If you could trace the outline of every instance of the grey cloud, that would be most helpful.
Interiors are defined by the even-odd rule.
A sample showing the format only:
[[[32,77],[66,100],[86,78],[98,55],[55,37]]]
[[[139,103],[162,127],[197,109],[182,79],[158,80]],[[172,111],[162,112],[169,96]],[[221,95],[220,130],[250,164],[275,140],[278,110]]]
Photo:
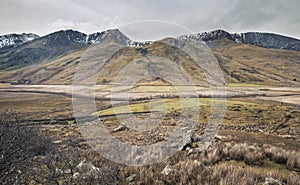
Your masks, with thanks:
[[[231,32],[252,31],[263,31],[279,33],[300,38],[299,25],[300,0],[288,0],[284,1],[276,0],[218,0],[214,1],[182,0],[108,0],[91,0],[87,1],[73,0],[0,0],[0,19],[1,25],[0,34],[15,32],[34,32],[42,35],[60,29],[72,28],[89,33],[117,27],[136,21],[145,20],[160,20],[172,22],[186,27],[194,32],[198,32],[209,31],[215,29],[224,29]]]

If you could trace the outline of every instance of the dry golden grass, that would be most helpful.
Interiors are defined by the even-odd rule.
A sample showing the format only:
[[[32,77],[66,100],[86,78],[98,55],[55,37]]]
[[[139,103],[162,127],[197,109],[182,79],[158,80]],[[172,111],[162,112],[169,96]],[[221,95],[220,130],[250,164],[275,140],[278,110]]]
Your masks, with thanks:
[[[232,84],[242,83],[247,86],[260,85],[288,85],[299,86],[300,72],[299,73],[300,66],[299,62],[300,56],[299,52],[284,50],[276,50],[263,48],[247,45],[242,45],[226,40],[222,39],[213,43],[218,47],[213,47],[213,51],[219,62],[227,83]],[[73,77],[77,69],[78,64],[83,58],[85,50],[83,49],[63,56],[50,62],[26,67],[11,71],[0,71],[0,81],[15,82],[22,79],[30,80],[32,84],[72,84]],[[99,76],[95,76],[101,71],[97,71],[97,60],[88,62],[82,65],[89,65],[93,69],[85,80],[90,80],[97,77],[97,83],[101,84],[105,84],[114,82],[115,78],[124,67],[131,63],[130,74],[134,74],[142,68],[155,72],[155,65],[147,65],[152,62],[140,62],[143,55],[140,50],[135,48],[125,47],[112,56],[106,63]],[[195,83],[204,86],[208,85],[205,77],[199,66],[189,57],[183,52],[177,49],[171,49],[168,45],[158,42],[143,47],[144,50],[147,50],[149,56],[155,56],[169,59],[175,63],[183,70],[184,70]],[[170,71],[174,66],[165,65],[166,70]]]

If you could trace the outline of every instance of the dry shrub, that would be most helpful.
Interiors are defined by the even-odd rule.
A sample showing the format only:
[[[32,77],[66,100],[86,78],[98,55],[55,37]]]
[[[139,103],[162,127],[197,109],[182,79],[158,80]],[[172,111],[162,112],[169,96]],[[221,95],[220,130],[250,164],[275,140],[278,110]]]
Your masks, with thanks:
[[[230,158],[238,161],[242,161],[243,160],[246,153],[247,153],[246,146],[247,148],[247,144],[245,143],[241,143],[243,144],[234,144],[229,150],[229,156]]]
[[[287,166],[290,170],[293,170],[300,171],[300,152],[296,151],[290,151],[289,153],[288,151],[287,157],[288,155]],[[299,182],[300,184],[300,181]]]
[[[286,176],[279,170],[273,170],[265,172],[263,174],[264,177],[270,177],[272,178],[280,181],[286,183]]]
[[[298,173],[290,173],[287,180],[287,184],[292,185],[298,185],[300,182],[300,174]]]
[[[129,166],[123,166],[120,172],[121,177],[120,184],[128,184],[127,178],[132,174],[136,174],[137,176],[135,180],[135,182],[142,182],[142,184],[164,184],[162,179],[166,179],[162,173],[161,172],[163,169],[167,164],[166,162],[160,162],[162,163],[155,164],[148,166],[139,167]],[[171,175],[167,177],[170,178],[174,175]]]
[[[239,161],[243,161],[247,164],[252,165],[261,165],[263,160],[265,159],[265,156],[263,152],[259,147],[255,146],[250,146],[245,143],[240,143],[242,144],[235,144],[230,148],[228,152],[230,159],[233,159]]]
[[[104,158],[97,152],[91,149],[87,149],[89,150],[81,151],[83,156],[89,161],[91,161],[93,165],[99,169],[99,174],[97,171],[97,175],[87,175],[86,179],[90,181],[87,181],[91,184],[113,184],[119,181],[121,177],[120,176],[120,166],[117,164],[111,161]],[[83,184],[89,184],[87,183],[80,183]]]
[[[248,146],[250,147],[247,147],[247,150],[244,156],[244,160],[246,164],[251,165],[260,165],[262,164],[264,159],[265,159],[265,156],[263,152],[260,148],[252,146]]]
[[[277,163],[282,164],[286,164],[286,163],[288,159],[287,152],[282,148],[275,147],[270,145],[265,145],[264,146],[263,145],[264,151],[267,157],[273,161],[275,161]]]
[[[204,164],[199,161],[195,160],[185,160],[187,161],[182,161],[175,165],[174,168],[176,168],[178,172],[178,178],[180,183],[185,184],[197,184],[197,182],[205,182],[208,180],[207,178],[209,175],[208,171],[204,165]]]
[[[286,165],[289,170],[291,170],[300,171],[300,151],[295,151],[285,150],[282,148],[276,147],[269,145],[264,145],[263,148],[266,155],[269,158],[277,163]]]
[[[206,165],[216,164],[217,163],[222,160],[225,156],[225,155],[223,151],[223,146],[219,145],[217,146],[209,147],[209,148],[201,153],[199,157],[200,161]]]
[[[282,162],[285,157],[289,166],[294,169],[299,167],[299,152],[284,151],[283,149],[267,145],[261,146],[253,145],[249,145],[245,143],[234,143],[216,143],[210,146],[207,150],[196,155],[182,155],[186,152],[182,152],[175,157],[161,163],[145,167],[125,167],[121,169],[122,176],[121,179],[122,184],[128,184],[126,178],[131,174],[138,174],[134,182],[134,183],[141,184],[180,184],[184,185],[189,184],[220,184],[225,185],[238,184],[245,185],[260,184],[264,183],[266,177],[270,177],[291,185],[297,185],[300,181],[299,173],[295,173],[291,172],[288,176],[280,170],[258,171],[250,166],[236,166],[223,161],[233,159],[239,161],[243,161],[247,164],[252,165],[261,165],[266,156],[270,157],[273,161]],[[160,173],[166,165],[170,165],[177,172],[167,175]]]
[[[217,165],[212,168],[212,172],[211,178],[210,180],[211,184],[225,184],[223,185],[231,184],[250,185],[257,184],[263,181],[263,177],[259,175],[253,170],[249,168],[238,167],[222,163],[222,164]]]

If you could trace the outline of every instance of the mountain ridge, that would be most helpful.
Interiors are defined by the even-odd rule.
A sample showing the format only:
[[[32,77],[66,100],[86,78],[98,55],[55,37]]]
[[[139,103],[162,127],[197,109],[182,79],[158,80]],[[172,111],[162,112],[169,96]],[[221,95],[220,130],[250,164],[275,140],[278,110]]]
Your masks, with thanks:
[[[92,44],[98,43],[108,39],[123,44],[127,45],[130,41],[130,39],[118,30],[109,30],[102,32],[98,32],[94,34],[87,35],[83,33],[73,30],[62,30],[31,40],[30,42],[26,42],[19,45],[13,46],[9,49],[5,48],[0,49],[0,70],[9,69],[14,69],[35,64],[37,64],[53,60],[73,52],[86,48]]]
[[[121,58],[114,60],[110,60],[107,70],[108,74],[99,82],[113,81],[113,71],[123,64],[132,60],[128,55],[140,56],[149,53],[158,49],[161,53],[156,53],[163,57],[168,57],[174,59],[175,55],[170,55],[168,47],[158,42],[136,42],[131,40],[121,32],[115,29],[88,35],[74,30],[61,30],[45,36],[34,39],[11,48],[0,50],[0,78],[2,82],[14,83],[47,84],[68,84],[72,82],[72,77],[76,71],[77,65],[81,60],[81,57],[89,46],[106,40],[120,43],[126,46],[123,51],[115,55]],[[216,30],[216,31],[181,36],[177,39],[197,39],[206,42],[218,60],[225,74],[226,79],[228,83],[235,82],[262,84],[299,84],[299,65],[300,53],[292,50],[292,45],[287,45],[291,49],[279,50],[270,49],[272,46],[277,47],[285,46],[280,43],[285,42],[289,43],[289,38],[282,36],[268,34],[267,36],[255,33],[253,37],[240,34],[231,34],[223,30]],[[191,66],[187,69],[191,75],[196,74],[193,70],[197,70],[197,66]],[[182,65],[188,65],[189,61],[182,58]],[[296,47],[299,40],[291,38]],[[242,44],[248,42],[247,37],[254,42],[251,44]],[[265,47],[256,47],[255,45],[264,43]],[[268,39],[271,36],[270,42],[261,42],[265,39]],[[177,56],[176,61],[180,61]],[[95,67],[98,63],[95,61]]]
[[[9,48],[24,44],[25,43],[31,41],[40,37],[39,35],[32,33],[23,33],[21,34],[11,34],[1,35],[0,38],[0,49],[3,48]]]
[[[77,31],[77,30],[68,29],[66,30],[60,30],[43,36],[39,36],[33,33],[11,34],[1,35],[0,38],[0,50],[6,49],[9,47],[13,48],[14,47],[24,44],[30,41],[33,41],[39,39],[47,38],[47,41],[43,44],[46,45],[51,46],[55,46],[55,43],[58,43],[60,45],[67,45],[71,42],[83,43],[84,44],[89,45],[98,43],[104,40],[109,37],[113,37],[115,36],[125,44],[128,45],[131,40],[125,35],[117,29],[110,29],[105,31],[93,33],[91,34],[86,34],[82,32]],[[29,35],[30,36],[35,38],[30,39]]]
[[[112,29],[100,32],[88,34],[74,30],[70,29],[64,30],[57,31],[41,37],[37,35],[32,33],[12,34],[8,34],[0,36],[0,50],[13,48],[24,44],[27,42],[33,41],[40,38],[49,38],[58,34],[57,41],[62,43],[58,43],[64,45],[70,44],[70,40],[72,42],[82,43],[86,45],[96,44],[102,41],[107,37],[111,37],[111,35],[118,37],[117,39],[126,45],[133,47],[137,47],[141,46],[145,44],[149,44],[152,42],[137,42],[130,39],[118,29]],[[256,32],[234,33],[230,33],[224,30],[219,29],[213,31],[184,35],[177,37],[184,39],[191,38],[204,41],[209,42],[223,38],[226,38],[241,44],[248,44],[261,47],[275,49],[284,49],[289,50],[300,51],[300,41],[299,39],[282,35],[273,33]],[[55,46],[55,45],[51,44],[51,40],[44,44],[49,44]],[[64,39],[67,37],[69,39]]]
[[[215,31],[192,34],[180,36],[179,38],[186,39],[192,38],[197,40],[201,40],[206,42],[210,42],[214,40],[217,40],[222,38],[226,38],[241,44],[247,44],[265,48],[274,49],[283,49],[296,51],[300,51],[300,40],[295,38],[289,37],[282,35],[272,33],[254,32],[248,32],[237,34],[239,33],[230,33],[226,31],[220,29]]]

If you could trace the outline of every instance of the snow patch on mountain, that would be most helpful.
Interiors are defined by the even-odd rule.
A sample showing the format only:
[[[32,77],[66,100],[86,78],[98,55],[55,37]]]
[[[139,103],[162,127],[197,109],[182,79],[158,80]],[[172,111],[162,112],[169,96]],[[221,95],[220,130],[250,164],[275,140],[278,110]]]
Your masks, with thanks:
[[[232,34],[223,30],[217,30],[210,32],[198,33],[189,35],[185,35],[178,37],[181,39],[192,39],[204,41],[208,43],[212,42],[212,41],[221,39],[222,38],[226,38],[241,44],[248,44],[266,48],[279,49],[284,49],[291,50],[300,51],[300,40],[293,38],[280,35],[271,33],[250,32],[237,34],[239,33],[234,33]]]
[[[146,45],[149,45],[153,43],[153,41],[142,41],[144,42],[130,41],[132,42],[128,43],[128,46],[131,47],[136,47],[137,48],[142,47]]]
[[[74,30],[64,30],[58,31],[42,37],[32,33],[26,34],[27,33],[19,34],[11,34],[0,36],[0,49],[4,48],[12,48],[37,39],[43,39],[43,45],[46,46],[56,47],[59,46],[65,46],[69,45],[73,43],[77,43],[82,44],[82,47],[91,45],[99,43],[105,40],[109,40],[131,47],[140,47],[154,43],[152,41],[140,42],[132,41],[125,35],[117,29],[112,29],[105,31],[89,34],[82,33]],[[300,40],[276,34],[268,33],[251,32],[243,33],[234,33],[232,34],[226,31],[218,29],[214,31],[180,36],[179,39],[188,40],[195,40],[203,42],[210,43],[215,40],[226,38],[235,42],[242,44],[248,44],[262,47],[266,48],[281,49],[300,51]]]
[[[31,33],[25,34],[27,33],[24,33],[20,34],[9,34],[0,36],[0,48],[13,47],[14,47],[33,40],[37,38],[39,38],[39,36],[35,34]]]

